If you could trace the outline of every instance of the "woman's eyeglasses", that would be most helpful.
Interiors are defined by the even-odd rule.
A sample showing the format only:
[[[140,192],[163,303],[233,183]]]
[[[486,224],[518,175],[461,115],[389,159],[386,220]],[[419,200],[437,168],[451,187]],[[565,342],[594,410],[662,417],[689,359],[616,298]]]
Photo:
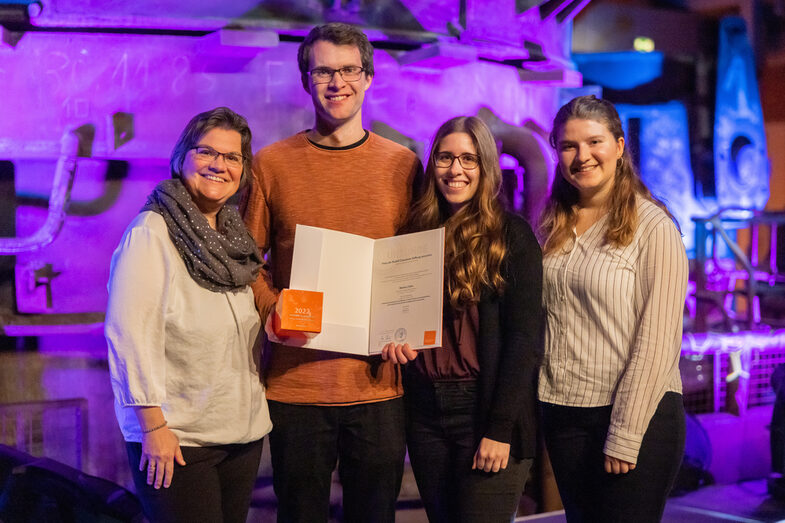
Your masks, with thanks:
[[[199,161],[205,163],[211,163],[216,160],[219,156],[222,156],[226,165],[230,167],[242,167],[243,165],[244,158],[242,154],[234,152],[222,153],[217,151],[211,147],[207,146],[196,146],[191,149],[195,151],[195,158]]]
[[[450,168],[455,160],[458,159],[460,165],[465,169],[473,169],[478,167],[480,157],[474,154],[466,153],[456,156],[448,152],[439,152],[434,155],[434,162],[437,167],[444,168]]]

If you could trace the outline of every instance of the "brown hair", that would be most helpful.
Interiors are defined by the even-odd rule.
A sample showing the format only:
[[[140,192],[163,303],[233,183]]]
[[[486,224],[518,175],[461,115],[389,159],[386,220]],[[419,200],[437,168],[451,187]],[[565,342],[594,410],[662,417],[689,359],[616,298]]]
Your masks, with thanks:
[[[173,178],[182,178],[182,169],[186,154],[197,145],[200,139],[208,132],[215,128],[237,131],[241,136],[241,153],[243,157],[243,169],[241,177],[240,188],[248,183],[251,171],[252,153],[252,134],[246,119],[237,113],[226,107],[220,107],[197,114],[186,125],[173,149],[170,161],[170,173]]]
[[[462,308],[470,303],[479,301],[483,287],[488,287],[501,294],[505,283],[501,273],[502,262],[506,252],[503,229],[504,209],[500,200],[501,174],[495,140],[487,125],[476,117],[455,117],[444,123],[438,130],[433,140],[420,195],[412,205],[404,230],[408,232],[430,229],[444,226],[446,230],[445,259],[446,294],[454,308]],[[443,139],[452,133],[466,133],[471,137],[480,160],[480,176],[477,191],[470,202],[454,214],[437,186],[434,157]]]
[[[616,246],[630,245],[638,224],[636,197],[640,196],[658,205],[673,219],[670,213],[662,202],[653,196],[641,179],[633,163],[629,149],[625,147],[621,157],[617,162],[612,190],[608,206],[608,224],[605,236],[606,243]],[[561,248],[570,236],[578,218],[573,208],[579,201],[579,191],[562,176],[559,164],[557,166],[549,198],[541,215],[538,230],[545,256]],[[612,103],[590,95],[577,97],[560,108],[555,117],[550,135],[550,145],[557,150],[557,141],[567,122],[572,119],[592,120],[604,125],[616,141],[625,136],[619,115]]]
[[[323,40],[336,45],[351,45],[357,47],[360,53],[362,66],[367,77],[374,77],[373,48],[365,34],[355,27],[347,24],[334,22],[314,27],[299,46],[298,53],[298,64],[301,75],[302,84],[307,90],[311,50],[316,41]]]

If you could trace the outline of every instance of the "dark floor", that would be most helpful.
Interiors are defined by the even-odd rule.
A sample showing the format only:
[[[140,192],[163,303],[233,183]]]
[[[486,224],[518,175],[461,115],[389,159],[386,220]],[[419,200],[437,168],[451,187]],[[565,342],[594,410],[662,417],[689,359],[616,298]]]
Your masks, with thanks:
[[[761,479],[728,485],[719,485],[707,486],[679,498],[672,498],[667,505],[666,516],[663,521],[670,522],[736,521],[741,522],[776,522],[785,520],[785,501],[769,497],[765,479]]]
[[[733,522],[774,522],[785,521],[785,501],[779,501],[769,497],[767,492],[766,481],[762,479],[729,485],[716,485],[706,486],[680,497],[669,498],[662,523],[703,523],[728,521]],[[562,512],[517,518],[515,522],[534,521],[541,523],[560,523],[566,521]],[[404,520],[399,521],[420,521],[418,520]]]
[[[710,485],[679,497],[669,498],[662,523],[686,523],[739,522],[747,523],[764,522],[769,523],[785,521],[785,501],[779,501],[769,497],[764,479],[729,485]],[[272,486],[259,486],[255,495],[248,521],[264,523],[275,521],[275,508],[268,501],[272,495]],[[427,523],[427,519],[423,510],[417,502],[404,502],[397,512],[396,523]],[[516,518],[515,522],[561,523],[566,521],[563,511]],[[334,493],[336,505],[339,498],[339,492]],[[405,499],[408,495],[404,492],[401,497]]]

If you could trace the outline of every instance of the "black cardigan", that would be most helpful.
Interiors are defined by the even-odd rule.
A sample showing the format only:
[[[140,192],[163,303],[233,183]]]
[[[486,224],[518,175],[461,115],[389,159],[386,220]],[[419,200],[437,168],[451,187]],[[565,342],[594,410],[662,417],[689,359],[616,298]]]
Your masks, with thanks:
[[[507,251],[501,271],[507,286],[501,296],[489,291],[484,292],[478,305],[479,321],[479,333],[477,347],[480,372],[478,379],[478,404],[477,436],[511,444],[511,456],[520,459],[534,457],[536,448],[536,380],[543,352],[542,267],[542,252],[529,224],[517,215],[507,214],[504,228]]]

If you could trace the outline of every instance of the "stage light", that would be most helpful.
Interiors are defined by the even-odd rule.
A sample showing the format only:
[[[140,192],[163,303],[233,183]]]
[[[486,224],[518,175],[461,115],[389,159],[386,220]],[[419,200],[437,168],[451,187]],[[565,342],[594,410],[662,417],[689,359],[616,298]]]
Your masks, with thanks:
[[[655,45],[653,39],[646,37],[637,37],[634,39],[633,46],[634,50],[640,52],[651,52],[655,50]]]

